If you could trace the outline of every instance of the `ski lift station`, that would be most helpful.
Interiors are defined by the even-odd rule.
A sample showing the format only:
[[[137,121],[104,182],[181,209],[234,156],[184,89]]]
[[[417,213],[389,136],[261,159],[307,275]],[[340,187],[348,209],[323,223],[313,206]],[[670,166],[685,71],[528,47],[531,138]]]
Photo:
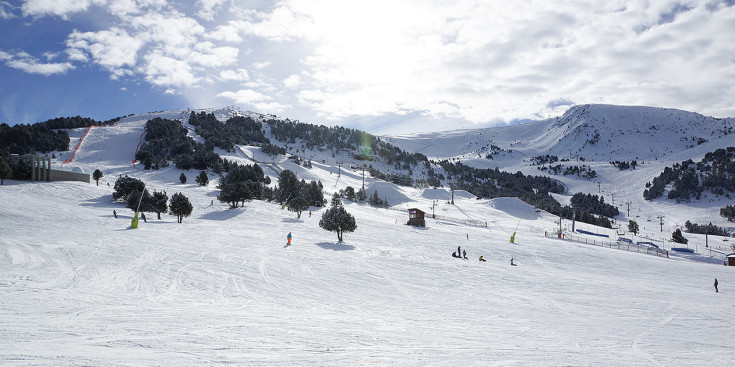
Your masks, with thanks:
[[[419,209],[415,208],[410,208],[409,210],[408,208],[409,215],[409,219],[407,223],[407,225],[409,225],[425,227],[425,221],[424,217],[425,213]]]

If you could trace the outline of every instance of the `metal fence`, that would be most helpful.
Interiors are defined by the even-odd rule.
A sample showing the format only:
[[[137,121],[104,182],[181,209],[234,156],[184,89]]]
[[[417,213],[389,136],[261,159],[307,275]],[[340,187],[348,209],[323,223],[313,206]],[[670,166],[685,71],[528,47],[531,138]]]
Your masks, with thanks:
[[[488,223],[486,222],[468,219],[461,219],[443,216],[437,215],[433,215],[429,213],[425,213],[425,219],[434,219],[456,223],[479,227],[488,227]],[[401,208],[389,207],[388,209],[396,211],[405,212],[407,213],[407,209]]]
[[[664,256],[668,257],[668,251],[654,246],[641,246],[636,244],[624,242],[613,242],[597,240],[564,233],[560,237],[557,231],[549,232],[545,231],[545,237],[552,238],[556,238],[569,241],[593,245],[601,247],[613,248],[633,252],[643,253],[658,256]]]
[[[486,227],[488,226],[487,222],[478,221],[474,220],[466,219],[465,220],[437,215],[434,215],[433,218],[440,220],[452,222],[462,224],[479,227]],[[429,215],[425,216],[428,218],[432,218],[433,217]]]

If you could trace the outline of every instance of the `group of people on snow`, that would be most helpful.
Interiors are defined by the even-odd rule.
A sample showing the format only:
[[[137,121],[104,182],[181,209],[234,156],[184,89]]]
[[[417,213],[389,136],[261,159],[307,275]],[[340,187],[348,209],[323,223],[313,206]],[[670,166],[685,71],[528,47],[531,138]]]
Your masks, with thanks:
[[[460,245],[459,247],[458,245],[457,251],[452,253],[452,257],[454,258],[458,258],[468,260],[466,250],[462,250]],[[482,255],[477,259],[481,262],[486,262],[486,261]],[[510,264],[513,266],[518,266],[514,262],[513,258],[510,259]]]

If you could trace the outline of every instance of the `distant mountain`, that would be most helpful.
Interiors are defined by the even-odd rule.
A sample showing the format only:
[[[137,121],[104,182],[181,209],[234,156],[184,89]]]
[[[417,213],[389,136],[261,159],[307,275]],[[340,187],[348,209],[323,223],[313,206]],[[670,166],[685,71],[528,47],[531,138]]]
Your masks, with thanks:
[[[487,151],[495,151],[493,158],[501,162],[548,154],[573,159],[580,157],[595,161],[656,159],[670,153],[678,153],[704,144],[715,148],[735,142],[735,119],[707,117],[697,113],[673,109],[636,106],[594,105],[572,106],[563,116],[520,125],[468,130],[462,130],[413,135],[405,135],[385,137],[389,142],[409,151],[418,151],[430,157],[441,158],[451,157],[465,159],[487,157]]]
[[[419,188],[452,186],[486,198],[514,196],[548,212],[568,216],[571,196],[576,193],[597,195],[620,210],[616,218],[644,218],[648,221],[663,215],[671,203],[667,198],[675,187],[695,187],[678,184],[675,177],[656,187],[657,196],[644,198],[643,191],[651,187],[651,181],[666,169],[687,160],[698,162],[708,153],[735,146],[735,119],[709,117],[681,110],[634,106],[583,105],[571,107],[563,116],[518,125],[395,136],[375,136],[360,130],[303,123],[274,115],[257,113],[233,108],[162,111],[124,116],[111,127],[94,127],[87,135],[84,129],[68,129],[71,146],[78,149],[69,167],[75,166],[90,172],[102,165],[121,169],[142,158],[136,155],[147,143],[144,128],[150,119],[159,118],[179,121],[186,131],[177,153],[196,157],[198,152],[215,153],[223,159],[244,164],[258,163],[274,181],[287,161],[299,167],[298,177],[313,181],[312,166],[335,173],[337,178],[347,174],[356,179],[353,188],[362,187],[363,174],[385,183]],[[697,223],[719,218],[719,209],[730,203],[728,195],[732,193],[703,186],[694,197],[697,201],[688,206],[684,216],[668,219],[682,225],[687,220]],[[209,168],[215,174],[220,172],[220,164],[197,167],[180,164],[187,161],[168,157],[157,166],[171,165],[181,170]],[[54,152],[60,165],[70,154],[60,150]],[[393,205],[404,200],[397,197],[388,201]],[[191,121],[192,113],[200,116]]]

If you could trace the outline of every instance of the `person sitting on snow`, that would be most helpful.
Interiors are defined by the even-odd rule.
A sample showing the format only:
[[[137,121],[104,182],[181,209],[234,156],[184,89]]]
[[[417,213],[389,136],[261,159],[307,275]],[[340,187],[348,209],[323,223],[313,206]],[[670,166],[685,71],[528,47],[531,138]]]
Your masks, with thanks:
[[[452,257],[456,258],[460,258],[462,257],[455,252],[453,252],[452,255]]]
[[[483,262],[487,262],[486,261],[483,257],[484,256],[479,256],[479,261]]]

